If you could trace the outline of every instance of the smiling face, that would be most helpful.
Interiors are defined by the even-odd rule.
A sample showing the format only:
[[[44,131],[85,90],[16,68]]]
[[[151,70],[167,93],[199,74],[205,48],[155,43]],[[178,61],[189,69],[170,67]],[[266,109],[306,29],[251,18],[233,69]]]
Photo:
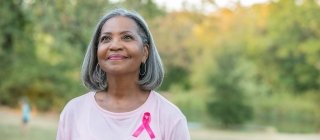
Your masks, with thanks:
[[[141,38],[139,34],[139,28],[135,21],[127,17],[121,16],[116,16],[106,21],[103,26],[101,30],[101,35],[100,33],[98,48],[97,52],[98,62],[102,70],[105,71],[108,76],[114,75],[125,74],[132,74],[138,77],[141,63],[146,62],[148,54],[148,46],[144,45]]]

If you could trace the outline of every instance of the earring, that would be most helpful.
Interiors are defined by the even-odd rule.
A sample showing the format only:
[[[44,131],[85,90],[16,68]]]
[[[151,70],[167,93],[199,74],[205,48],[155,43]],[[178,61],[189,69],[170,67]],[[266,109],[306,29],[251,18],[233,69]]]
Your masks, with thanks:
[[[141,63],[139,75],[143,76],[144,74],[145,76],[146,70],[146,64],[145,63]],[[141,72],[142,70],[142,74]]]

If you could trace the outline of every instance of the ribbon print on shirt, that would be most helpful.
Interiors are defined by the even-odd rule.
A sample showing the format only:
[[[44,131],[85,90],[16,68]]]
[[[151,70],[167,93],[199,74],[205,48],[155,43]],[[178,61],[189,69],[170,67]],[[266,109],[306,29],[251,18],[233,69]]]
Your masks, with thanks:
[[[149,135],[152,140],[153,138],[154,140],[155,136],[152,130],[149,125],[149,124],[151,120],[151,116],[149,112],[145,112],[142,118],[142,122],[138,129],[134,132],[132,136],[137,137],[141,134],[144,129],[146,130]]]

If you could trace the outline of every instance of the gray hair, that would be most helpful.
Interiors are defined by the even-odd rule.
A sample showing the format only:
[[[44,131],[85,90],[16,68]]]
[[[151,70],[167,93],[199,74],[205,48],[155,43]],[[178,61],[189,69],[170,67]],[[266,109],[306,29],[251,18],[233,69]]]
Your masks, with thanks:
[[[91,90],[99,91],[100,90],[106,90],[108,87],[107,82],[107,78],[106,73],[102,70],[98,64],[97,53],[97,49],[99,42],[99,35],[100,37],[102,27],[106,21],[114,17],[118,16],[122,16],[127,17],[135,21],[138,26],[139,30],[139,34],[143,41],[143,43],[147,43],[149,47],[149,54],[145,64],[141,64],[140,68],[138,85],[144,90],[153,90],[159,87],[163,81],[164,71],[162,64],[161,59],[157,51],[156,46],[153,39],[146,22],[145,21],[142,16],[135,12],[124,10],[126,9],[118,8],[109,12],[102,17],[98,23],[96,27],[93,35],[89,45],[88,46],[84,59],[81,72],[83,84]]]

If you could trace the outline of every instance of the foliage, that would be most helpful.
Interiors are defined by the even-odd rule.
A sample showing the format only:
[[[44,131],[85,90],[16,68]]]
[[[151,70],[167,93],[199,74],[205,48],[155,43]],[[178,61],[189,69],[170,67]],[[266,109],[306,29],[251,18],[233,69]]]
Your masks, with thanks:
[[[223,127],[229,127],[233,125],[237,125],[242,124],[246,121],[251,120],[253,115],[251,107],[246,100],[244,90],[240,84],[241,80],[245,75],[246,71],[240,70],[238,65],[240,60],[238,59],[240,52],[225,52],[220,55],[216,58],[217,64],[217,70],[208,75],[208,84],[210,84],[214,91],[214,95],[212,92],[214,98],[208,101],[208,107],[209,115],[216,119],[222,123]]]
[[[270,18],[266,26],[266,40],[270,40],[266,44],[262,44],[261,47],[263,52],[258,60],[261,67],[261,69],[267,69],[266,66],[273,66],[271,71],[274,75],[273,79],[269,79],[274,81],[272,86],[279,89],[286,89],[297,94],[302,94],[310,90],[319,90],[319,78],[320,73],[318,63],[320,51],[319,42],[319,34],[315,28],[320,27],[320,21],[315,17],[314,12],[319,12],[320,8],[314,1],[307,1],[300,5],[295,4],[293,1],[281,1],[278,3],[270,6],[270,14],[275,16]]]
[[[204,121],[207,117],[216,122],[223,122],[225,126],[243,124],[247,122],[265,125],[274,125],[279,131],[298,132],[311,132],[320,130],[319,114],[320,84],[320,30],[320,20],[317,15],[320,11],[320,7],[315,0],[301,1],[292,1],[282,0],[245,7],[235,4],[233,8],[217,7],[216,11],[210,13],[194,10],[187,10],[167,12],[162,9],[151,0],[142,0],[136,1],[122,0],[117,2],[105,0],[77,0],[69,1],[59,0],[51,1],[5,0],[0,2],[0,68],[0,105],[17,106],[19,96],[28,96],[33,106],[41,111],[60,110],[67,101],[86,92],[81,84],[80,75],[80,68],[82,60],[94,28],[100,16],[109,9],[116,7],[125,7],[139,12],[145,17],[153,34],[159,51],[165,66],[166,72],[164,83],[159,90],[171,93],[170,97],[181,109],[191,121]],[[200,118],[193,114],[201,114]],[[287,129],[298,127],[302,129]]]
[[[284,132],[290,132],[294,133],[303,132],[307,133],[319,129],[319,119],[317,119],[320,115],[318,111],[317,103],[315,101],[309,102],[304,101],[316,97],[316,93],[308,93],[304,95],[295,96],[291,94],[285,93],[280,94],[276,94],[271,96],[269,95],[261,95],[256,97],[256,101],[253,103],[256,114],[255,121],[259,124],[265,126],[275,126],[279,131]]]

